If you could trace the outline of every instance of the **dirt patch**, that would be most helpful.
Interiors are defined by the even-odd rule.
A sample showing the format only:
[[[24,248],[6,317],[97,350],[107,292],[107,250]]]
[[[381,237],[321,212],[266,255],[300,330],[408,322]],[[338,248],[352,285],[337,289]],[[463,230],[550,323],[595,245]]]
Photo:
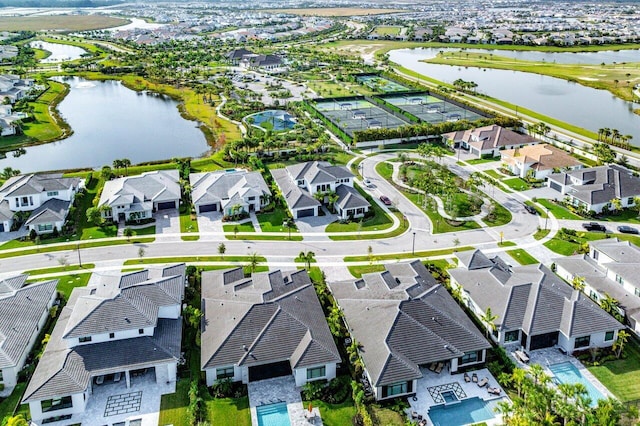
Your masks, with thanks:
[[[89,30],[110,28],[127,24],[129,21],[125,19],[98,15],[78,16],[80,15],[58,15],[54,16],[7,17],[0,17],[0,30],[5,31],[42,31],[49,30],[65,32]]]
[[[292,9],[276,9],[262,10],[262,12],[279,13],[286,13],[305,16],[350,16],[375,15],[405,12],[405,10],[397,9],[374,9],[352,8],[296,8]]]

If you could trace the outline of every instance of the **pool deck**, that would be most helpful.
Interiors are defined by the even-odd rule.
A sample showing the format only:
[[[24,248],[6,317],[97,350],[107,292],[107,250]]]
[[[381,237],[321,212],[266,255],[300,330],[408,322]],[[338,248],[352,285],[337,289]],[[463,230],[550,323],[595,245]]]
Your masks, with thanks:
[[[312,411],[313,415],[308,418],[308,408],[303,406],[300,393],[301,389],[296,387],[294,378],[290,376],[281,377],[248,383],[248,391],[252,426],[258,426],[258,420],[256,410],[257,406],[286,402],[291,426],[322,426],[323,424],[318,407],[313,407]]]
[[[444,370],[440,375],[425,368],[421,370],[423,377],[417,381],[416,396],[408,398],[410,408],[408,413],[410,419],[412,411],[427,418],[430,407],[443,404],[440,393],[449,390],[453,391],[460,400],[477,397],[485,401],[494,400],[498,400],[506,397],[506,394],[497,381],[486,368],[468,372],[469,376],[475,373],[479,381],[486,377],[488,379],[488,386],[480,387],[474,382],[465,382],[464,378],[464,374],[448,374]],[[486,420],[486,425],[497,425],[501,424],[501,419],[497,414],[494,419]],[[491,394],[487,391],[487,387],[500,388],[501,392],[499,396]]]
[[[533,363],[538,364],[544,367],[545,371],[550,377],[554,377],[553,372],[548,368],[552,365],[567,362],[569,362],[577,368],[583,377],[589,381],[602,395],[616,399],[614,395],[577,359],[570,355],[561,353],[557,348],[546,348],[532,351],[528,353],[530,360],[529,364],[524,364],[514,356],[513,350],[507,350],[508,354],[515,362],[518,367],[526,369]]]

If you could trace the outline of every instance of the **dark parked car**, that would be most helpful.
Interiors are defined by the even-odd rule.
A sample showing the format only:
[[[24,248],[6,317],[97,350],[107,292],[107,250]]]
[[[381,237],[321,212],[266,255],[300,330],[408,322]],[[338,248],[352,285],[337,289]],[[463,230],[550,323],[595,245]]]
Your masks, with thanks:
[[[634,227],[622,225],[617,227],[617,230],[622,233],[633,234],[639,234],[639,233],[638,229],[634,228]]]
[[[392,203],[390,199],[386,196],[385,195],[381,195],[380,198],[383,204],[388,206],[392,205]]]
[[[536,215],[538,213],[536,209],[532,206],[528,205],[525,204],[524,206],[525,210],[531,214]]]
[[[582,227],[588,231],[593,231],[606,232],[606,227],[596,222],[586,222],[588,223],[583,223]]]

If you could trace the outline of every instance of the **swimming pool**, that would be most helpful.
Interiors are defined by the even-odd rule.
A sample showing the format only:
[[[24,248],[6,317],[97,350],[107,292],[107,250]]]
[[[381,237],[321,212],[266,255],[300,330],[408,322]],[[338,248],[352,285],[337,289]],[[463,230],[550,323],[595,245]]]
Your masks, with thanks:
[[[291,130],[296,123],[295,119],[288,113],[282,110],[267,110],[247,116],[245,119],[251,117],[254,125],[266,128],[270,128],[275,131]]]
[[[256,414],[258,421],[258,426],[291,426],[286,403],[277,403],[266,405],[256,407]]]
[[[494,410],[496,404],[496,400],[488,401],[484,401],[477,397],[462,400],[456,404],[446,404],[434,406],[429,409],[428,415],[434,426],[461,426],[486,421],[495,417]]]
[[[581,383],[586,387],[588,395],[591,399],[591,406],[596,406],[599,399],[607,399],[591,382],[591,381],[584,377],[579,370],[570,362],[564,362],[562,363],[550,365],[549,368],[558,381],[562,383],[571,383],[569,384]]]

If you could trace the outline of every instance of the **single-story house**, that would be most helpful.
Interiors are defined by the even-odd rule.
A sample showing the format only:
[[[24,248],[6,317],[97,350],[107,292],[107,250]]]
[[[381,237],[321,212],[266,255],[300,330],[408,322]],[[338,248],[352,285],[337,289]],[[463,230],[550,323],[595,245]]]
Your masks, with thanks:
[[[617,301],[619,312],[633,331],[640,335],[640,278],[637,273],[640,269],[640,248],[629,242],[613,238],[589,242],[590,250],[588,254],[584,254],[554,259],[557,274],[571,284],[575,278],[582,279],[584,286],[582,291],[598,303],[608,295]]]
[[[105,182],[103,190],[98,204],[98,208],[103,208],[102,213],[103,218],[116,222],[151,218],[155,211],[178,208],[181,195],[178,170],[161,170],[144,173],[140,175],[119,178]]]
[[[57,199],[50,199],[33,211],[25,223],[25,225],[29,231],[33,230],[39,235],[52,233],[56,230],[60,231],[65,223],[67,215],[69,211],[70,203],[71,202]]]
[[[417,380],[423,376],[421,369],[434,365],[439,372],[455,373],[462,369],[484,363],[486,359],[486,350],[492,347],[444,287],[438,283],[420,261],[386,264],[384,272],[363,274],[360,279],[329,283],[331,291],[344,314],[346,325],[351,336],[359,345],[359,353],[363,361],[365,373],[375,398],[379,400],[415,394]]]
[[[249,278],[245,278],[242,267],[226,270],[208,271],[202,273],[202,333],[201,368],[206,374],[206,382],[209,387],[219,380],[225,379],[245,383],[281,376],[294,375],[296,386],[301,386],[310,381],[335,378],[337,365],[341,359],[311,280],[305,270],[283,273],[279,271],[255,273]]]
[[[499,156],[500,150],[521,148],[527,145],[537,144],[539,142],[533,138],[502,127],[495,124],[479,128],[457,131],[443,134],[442,136],[454,147],[461,147],[479,158],[483,156]]]
[[[538,144],[536,145],[529,145],[519,148],[504,150],[500,152],[502,162],[506,168],[519,177],[524,178],[529,176],[535,179],[544,179],[555,170],[575,170],[582,167],[582,163],[563,150],[555,147],[549,144]]]
[[[47,320],[48,316],[57,296],[56,288],[58,281],[53,280],[25,285],[28,275],[19,275],[14,277],[0,280],[0,383],[7,389],[13,388],[17,383],[18,372],[23,368],[31,350]]]
[[[99,386],[106,380],[114,382],[124,394],[136,380],[141,380],[141,376],[152,377],[157,384],[176,383],[177,364],[181,356],[182,320],[181,309],[184,292],[185,276],[185,264],[179,264],[161,268],[153,268],[117,276],[103,275],[99,283],[74,289],[67,304],[62,311],[48,343],[23,396],[22,403],[28,403],[32,420],[37,424],[65,419],[70,424],[79,423],[95,386]]]
[[[490,258],[479,250],[455,253],[460,266],[449,270],[452,287],[462,291],[465,302],[474,315],[490,330],[492,338],[500,345],[516,345],[532,350],[556,346],[568,353],[593,348],[612,347],[618,332],[626,327],[606,312],[596,303],[580,291],[576,290],[542,264],[511,266],[498,257]],[[489,320],[486,316],[488,308],[495,317]]]
[[[317,199],[327,202],[335,195],[334,206],[340,218],[345,219],[363,217],[369,210],[371,204],[354,188],[353,181],[354,176],[345,166],[333,166],[327,162],[315,161],[292,165],[282,169],[273,169],[271,172],[286,201],[294,219],[318,215],[321,203]]]
[[[233,170],[202,173],[190,173],[191,195],[197,213],[212,212],[219,212],[230,216],[239,205],[239,211],[250,212],[258,212],[270,202],[271,193],[260,172],[249,172],[245,170]]]
[[[601,212],[605,207],[610,208],[612,199],[619,199],[623,208],[635,206],[634,198],[640,196],[640,177],[629,169],[619,165],[606,165],[595,167],[550,174],[548,178],[548,186],[557,191],[576,207],[582,207],[587,211]]]

